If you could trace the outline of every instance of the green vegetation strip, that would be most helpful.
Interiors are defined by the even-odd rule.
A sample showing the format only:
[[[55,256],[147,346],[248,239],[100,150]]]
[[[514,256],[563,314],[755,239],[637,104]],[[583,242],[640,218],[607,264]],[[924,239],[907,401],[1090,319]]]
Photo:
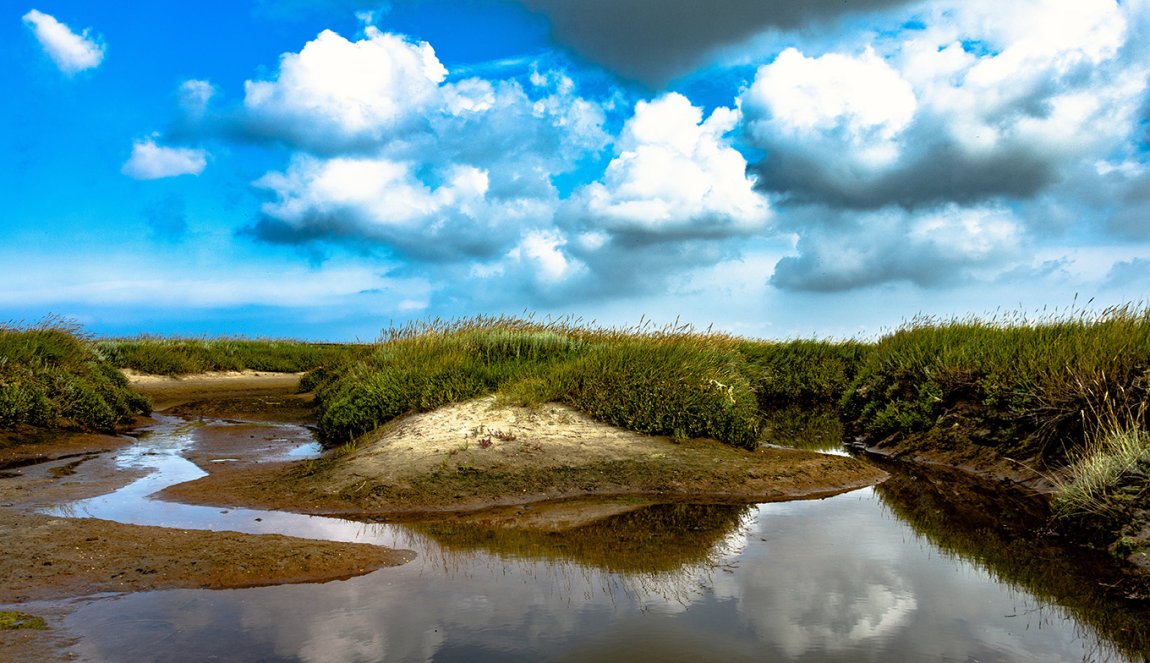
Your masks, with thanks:
[[[287,340],[229,338],[206,339],[172,338],[144,336],[132,339],[107,339],[94,342],[97,352],[116,368],[131,369],[149,374],[175,376],[207,372],[247,370],[290,373],[307,371],[352,360],[369,352],[372,346],[361,344],[307,343]]]
[[[756,341],[683,327],[599,329],[569,319],[543,322],[501,316],[427,322],[387,331],[379,343],[367,345],[312,344],[278,340],[141,338],[94,340],[56,319],[28,327],[0,326],[0,431],[21,425],[108,431],[149,407],[144,399],[130,390],[117,367],[168,375],[227,370],[309,371],[300,388],[316,391],[321,441],[329,447],[349,443],[396,417],[494,393],[510,404],[564,403],[602,421],[638,432],[679,438],[710,437],[742,448],[754,448],[773,432],[790,428],[777,417],[782,410],[835,404],[846,436],[865,441],[916,439],[937,447],[960,443],[990,450],[1002,457],[1040,464],[1063,479],[1054,514],[1063,522],[1130,533],[1123,540],[1144,541],[1150,529],[1138,529],[1150,513],[1147,436],[1150,401],[1150,309],[1128,306],[1091,314],[1060,315],[1034,321],[1013,315],[996,319],[916,320],[873,343],[800,340],[785,342]]]

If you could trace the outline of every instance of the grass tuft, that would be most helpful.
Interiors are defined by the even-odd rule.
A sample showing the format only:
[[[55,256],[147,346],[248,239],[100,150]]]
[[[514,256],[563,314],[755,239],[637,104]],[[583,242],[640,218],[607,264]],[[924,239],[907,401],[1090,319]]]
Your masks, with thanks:
[[[135,414],[145,414],[151,409],[146,398],[130,390],[127,381],[120,372],[106,363],[94,350],[90,340],[75,326],[59,319],[50,318],[30,326],[0,324],[0,429],[23,425],[48,428],[66,428],[112,432],[117,424],[129,422]]]
[[[1150,433],[1134,424],[1127,424],[1100,435],[1070,467],[1067,477],[1063,479],[1052,504],[1054,514],[1057,519],[1073,523],[1080,523],[1096,528],[1116,528],[1128,521],[1134,510],[1150,506]]]

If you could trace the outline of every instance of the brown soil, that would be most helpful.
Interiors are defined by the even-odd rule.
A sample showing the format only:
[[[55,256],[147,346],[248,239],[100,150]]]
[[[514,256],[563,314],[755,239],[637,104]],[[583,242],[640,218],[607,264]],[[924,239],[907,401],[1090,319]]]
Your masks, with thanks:
[[[238,505],[321,514],[350,514],[361,517],[410,517],[435,511],[466,510],[586,496],[641,495],[668,501],[685,500],[756,502],[824,496],[873,484],[885,478],[885,472],[857,459],[787,449],[741,450],[710,440],[680,441],[637,434],[595,421],[567,407],[552,403],[535,409],[501,406],[489,397],[395,420],[359,442],[355,449],[335,451],[323,459],[276,465],[239,462],[200,464],[211,476],[166,489],[164,498],[190,503]],[[221,437],[208,447],[233,446]],[[206,438],[216,434],[205,429]]]
[[[56,518],[34,511],[110,492],[139,477],[142,472],[115,467],[112,452],[135,441],[129,437],[21,429],[0,432],[0,529],[5,533],[0,566],[0,605],[83,596],[98,593],[180,588],[229,588],[342,579],[411,560],[412,553],[363,544],[317,541],[281,536],[181,530],[127,525],[96,519]],[[171,413],[237,418],[304,422],[310,415],[310,398],[294,395],[298,375],[237,374],[184,379],[131,376],[133,383]],[[36,609],[51,630],[0,631],[0,660],[53,660],[70,644],[66,635],[50,628],[68,614],[66,605]],[[275,443],[282,448],[300,443],[281,434],[255,447],[255,452],[275,456]],[[257,428],[255,424],[237,428],[235,434],[250,442]],[[277,430],[272,426],[261,426],[261,434]]]
[[[67,519],[1,510],[0,525],[5,531],[5,554],[0,559],[0,603],[13,603],[105,592],[120,592],[178,588],[230,588],[343,579],[410,560],[412,554],[371,545],[312,541],[276,535],[249,535],[226,532],[188,531],[128,525],[93,519]]]

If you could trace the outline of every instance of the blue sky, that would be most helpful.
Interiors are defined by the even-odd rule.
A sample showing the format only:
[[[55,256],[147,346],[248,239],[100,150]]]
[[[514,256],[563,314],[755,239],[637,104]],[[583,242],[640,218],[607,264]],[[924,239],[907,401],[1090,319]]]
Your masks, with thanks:
[[[281,0],[109,3],[5,0],[0,18],[0,58],[8,93],[0,108],[0,321],[66,315],[97,334],[232,334],[340,340],[373,339],[384,326],[412,319],[506,313],[569,314],[609,325],[674,320],[764,338],[874,336],[920,314],[947,317],[1142,302],[1150,288],[1150,2],[1093,0],[862,0],[856,1],[532,0]]]

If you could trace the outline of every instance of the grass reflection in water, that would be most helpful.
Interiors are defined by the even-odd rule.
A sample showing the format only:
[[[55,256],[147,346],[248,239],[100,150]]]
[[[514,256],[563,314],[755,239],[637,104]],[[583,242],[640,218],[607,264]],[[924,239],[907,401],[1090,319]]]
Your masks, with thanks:
[[[1040,609],[1049,610],[1052,618],[1073,619],[1093,629],[1125,655],[1136,660],[1150,660],[1150,602],[1126,600],[1119,593],[1125,579],[1115,573],[1113,561],[1103,554],[1063,545],[1045,529],[1046,505],[1038,499],[1028,500],[981,483],[973,482],[961,473],[945,469],[905,468],[892,472],[892,477],[874,489],[887,508],[940,550],[983,567],[1002,583],[1021,588],[1046,604]]]

